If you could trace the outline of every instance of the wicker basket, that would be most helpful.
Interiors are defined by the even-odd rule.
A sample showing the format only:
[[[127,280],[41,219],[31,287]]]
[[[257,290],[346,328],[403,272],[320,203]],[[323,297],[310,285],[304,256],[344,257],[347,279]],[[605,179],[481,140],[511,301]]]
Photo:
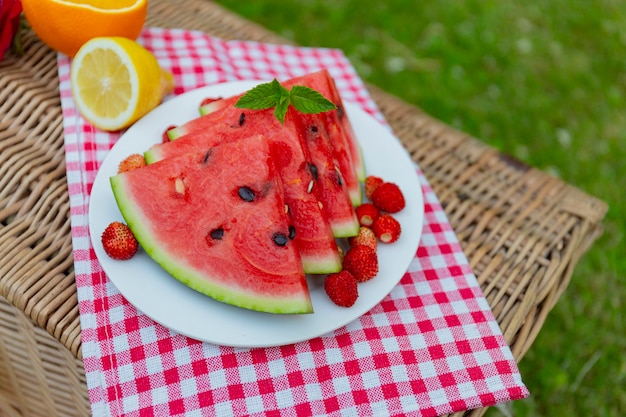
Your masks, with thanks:
[[[74,278],[69,216],[69,205],[65,173],[62,122],[55,53],[45,46],[30,32],[23,39],[25,55],[19,58],[8,56],[0,64],[0,200],[0,416],[48,417],[65,416],[86,416],[90,413],[80,349],[80,327]],[[533,343],[547,315],[567,286],[573,270],[579,259],[601,232],[601,222],[608,208],[604,203],[542,172],[527,166],[436,120],[417,109],[369,85],[370,92],[398,136],[425,173],[446,211],[516,359],[520,360]],[[202,30],[217,37],[284,43],[284,39],[207,1],[187,0],[183,8],[177,0],[151,0],[147,25]],[[481,416],[485,409],[456,414]]]

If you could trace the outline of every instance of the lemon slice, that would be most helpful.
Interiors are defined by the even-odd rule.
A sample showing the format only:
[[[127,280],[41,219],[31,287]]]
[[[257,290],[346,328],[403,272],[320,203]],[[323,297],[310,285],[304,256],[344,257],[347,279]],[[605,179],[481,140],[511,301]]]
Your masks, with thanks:
[[[134,41],[126,38],[118,37],[99,37],[86,42],[79,50],[73,59],[70,76],[72,93],[77,108],[85,119],[102,130],[114,131],[126,128],[157,106],[165,95],[173,90],[173,76],[161,68],[153,54]]]

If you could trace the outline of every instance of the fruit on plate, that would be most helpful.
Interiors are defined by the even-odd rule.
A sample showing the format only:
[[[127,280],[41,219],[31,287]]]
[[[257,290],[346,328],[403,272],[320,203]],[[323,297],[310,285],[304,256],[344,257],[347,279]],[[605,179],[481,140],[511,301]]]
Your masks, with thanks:
[[[383,213],[375,220],[372,226],[372,229],[374,233],[379,240],[384,243],[392,243],[398,240],[401,234],[401,225],[391,214]]]
[[[319,92],[336,106],[335,110],[330,111],[319,114],[331,139],[334,155],[346,183],[353,205],[357,206],[362,202],[361,190],[359,185],[365,178],[365,168],[360,148],[342,100],[334,81],[326,69],[300,76],[284,82],[286,86],[302,85]]]
[[[187,153],[111,177],[111,185],[120,211],[145,252],[174,277],[186,285],[219,301],[248,309],[280,314],[311,313],[312,307],[299,253],[291,237],[289,216],[285,210],[284,191],[270,151],[270,146],[263,136],[257,135],[209,148],[197,153]]]
[[[358,282],[352,274],[346,270],[341,271],[327,276],[324,281],[324,289],[329,298],[337,305],[343,307],[352,307],[358,298]]]
[[[369,246],[362,245],[351,246],[346,253],[343,262],[343,268],[351,273],[355,277],[358,282],[365,282],[371,280],[377,275],[379,268],[377,252]]]
[[[72,58],[83,44],[96,37],[104,37],[119,36],[134,40],[138,37],[144,25],[147,11],[148,0],[22,0],[23,10],[26,18],[36,35],[45,43],[53,49]]]
[[[127,260],[133,257],[137,253],[139,246],[137,241],[131,229],[126,225],[120,222],[114,221],[106,227],[101,236],[101,242],[104,250],[112,259],[121,260]]]
[[[70,75],[72,94],[78,109],[85,119],[102,130],[114,131],[126,128],[158,105],[164,96],[173,90],[173,78],[171,74],[160,67],[154,55],[136,42],[122,37],[101,37],[89,40],[80,48],[72,62]]]
[[[405,199],[398,185],[391,182],[384,182],[373,191],[371,198],[372,202],[379,210],[391,213],[396,213],[402,210],[405,206]]]
[[[184,153],[205,149],[226,141],[235,141],[253,134],[265,134],[272,142],[271,151],[276,158],[278,170],[285,188],[285,198],[295,229],[295,241],[300,251],[304,267],[306,273],[328,273],[338,271],[341,267],[333,225],[343,226],[345,230],[351,231],[358,227],[355,214],[348,212],[345,221],[340,217],[331,218],[319,203],[314,174],[308,162],[308,156],[300,145],[298,137],[294,130],[289,128],[292,124],[292,119],[288,117],[285,125],[280,124],[271,114],[271,109],[262,112],[244,111],[231,107],[226,118],[221,116],[209,127],[192,132],[171,142],[154,145],[145,154],[146,160],[150,163]]]

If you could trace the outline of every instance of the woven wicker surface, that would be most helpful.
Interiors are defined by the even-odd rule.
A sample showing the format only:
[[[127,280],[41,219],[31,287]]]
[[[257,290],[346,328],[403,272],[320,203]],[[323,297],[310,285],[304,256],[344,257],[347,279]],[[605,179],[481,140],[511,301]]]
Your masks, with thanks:
[[[62,123],[55,53],[45,46],[30,32],[23,39],[25,55],[21,57],[8,56],[0,64],[0,261],[0,416],[16,414],[17,409],[25,416],[87,415],[89,409],[82,367],[79,317],[74,279],[67,186],[65,176]],[[428,178],[446,211],[516,359],[520,360],[533,343],[547,315],[567,286],[573,270],[579,259],[601,232],[601,222],[607,209],[605,203],[563,182],[498,152],[373,86],[367,87],[397,135]],[[201,30],[224,39],[240,39],[279,43],[288,41],[208,1],[187,0],[183,8],[177,0],[151,0],[147,25]],[[484,409],[465,413],[474,416],[483,415]]]

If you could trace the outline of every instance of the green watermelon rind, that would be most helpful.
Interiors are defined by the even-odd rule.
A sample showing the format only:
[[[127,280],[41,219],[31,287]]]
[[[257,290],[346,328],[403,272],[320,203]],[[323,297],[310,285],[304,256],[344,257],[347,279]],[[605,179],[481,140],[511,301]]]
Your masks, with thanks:
[[[335,238],[345,238],[352,237],[358,235],[360,225],[355,214],[354,218],[344,222],[339,223],[335,222],[336,223],[331,224],[331,229],[333,234]]]
[[[342,268],[341,260],[338,251],[336,258],[330,259],[327,257],[310,257],[306,256],[301,253],[301,256],[303,267],[307,274],[315,275],[328,274],[339,272]]]
[[[146,253],[159,265],[173,277],[191,289],[224,303],[247,309],[263,312],[279,314],[308,314],[313,312],[313,307],[310,298],[306,298],[295,300],[291,298],[284,300],[254,297],[234,289],[216,285],[205,279],[202,274],[182,264],[159,245],[158,241],[146,226],[145,217],[129,195],[122,175],[117,175],[110,178],[110,182],[117,205],[125,221]]]

